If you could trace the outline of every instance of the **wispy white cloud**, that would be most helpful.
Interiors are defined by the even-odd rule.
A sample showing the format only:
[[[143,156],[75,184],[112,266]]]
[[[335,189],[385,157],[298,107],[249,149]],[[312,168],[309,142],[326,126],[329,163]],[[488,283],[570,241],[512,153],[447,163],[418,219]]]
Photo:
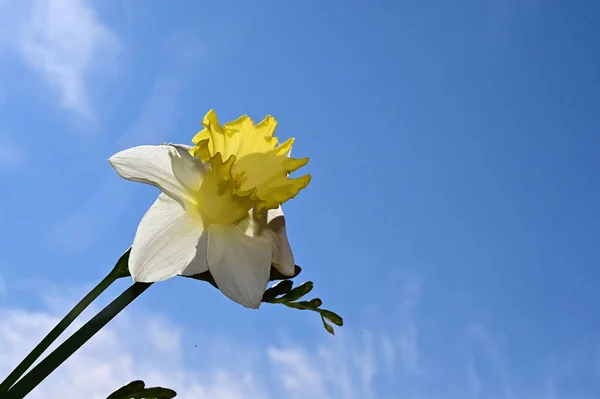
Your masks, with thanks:
[[[359,335],[349,326],[345,326],[336,337],[323,336],[315,342],[289,342],[285,345],[274,343],[262,347],[260,342],[245,342],[234,336],[226,338],[205,332],[200,339],[194,332],[195,351],[202,357],[200,365],[191,363],[188,337],[190,333],[183,325],[174,323],[162,314],[143,312],[136,306],[136,311],[122,313],[28,397],[35,399],[55,399],[67,397],[105,398],[108,392],[134,379],[144,379],[148,384],[166,386],[177,390],[182,399],[399,399],[592,399],[592,391],[581,389],[574,393],[554,375],[546,373],[524,376],[514,381],[502,336],[490,331],[480,324],[472,324],[461,337],[470,345],[453,360],[427,356],[426,349],[419,357],[419,373],[402,369],[390,372],[390,353],[399,353],[403,342],[394,331],[376,330],[362,330]],[[62,297],[51,296],[43,299],[44,309],[32,310],[16,307],[0,307],[0,377],[8,372],[45,333],[50,330],[73,301]],[[408,284],[404,291],[407,295],[403,303],[415,305],[420,285]],[[593,365],[579,362],[578,371]],[[465,365],[462,376],[460,366]]]
[[[131,123],[120,136],[115,136],[114,152],[133,146],[145,144],[158,144],[164,141],[173,141],[173,132],[181,116],[181,95],[185,87],[184,80],[192,73],[196,73],[200,61],[202,69],[211,65],[201,58],[203,45],[191,40],[187,32],[178,30],[165,35],[165,41],[157,45],[166,61],[164,67],[149,88],[149,92],[138,114],[131,115]],[[107,235],[121,220],[123,215],[130,210],[131,203],[134,199],[130,185],[113,173],[108,163],[104,160],[106,169],[109,174],[107,178],[99,181],[97,187],[90,191],[89,197],[66,214],[59,215],[59,219],[49,224],[48,229],[44,231],[42,239],[47,249],[53,253],[68,256],[85,252],[98,240]],[[136,226],[130,226],[133,232]],[[105,154],[107,158],[113,154]]]
[[[33,70],[41,74],[49,86],[58,93],[62,103],[65,107],[86,117],[93,117],[93,111],[86,88],[86,77],[96,62],[108,53],[112,54],[119,48],[118,41],[115,35],[106,25],[101,22],[91,3],[86,0],[34,0],[29,13],[19,32],[16,45],[25,63]]]
[[[136,379],[143,379],[150,385],[160,385],[174,388],[181,399],[266,399],[282,397],[288,398],[337,399],[371,398],[373,361],[365,363],[351,361],[358,352],[364,357],[363,350],[370,353],[365,357],[372,357],[371,349],[356,342],[336,338],[337,345],[317,345],[312,349],[297,345],[265,347],[258,358],[239,359],[246,352],[238,343],[226,342],[226,347],[238,355],[224,357],[230,360],[223,363],[223,358],[212,366],[194,367],[185,364],[183,343],[181,327],[156,314],[127,312],[120,315],[28,396],[33,399],[79,398],[101,399],[120,385]],[[62,308],[64,301],[53,299],[51,307],[35,311],[16,308],[0,308],[0,376],[4,375],[58,322],[60,313],[54,309]],[[202,340],[194,350],[207,354],[209,359],[214,356],[214,344],[223,339],[215,336]]]
[[[420,355],[418,331],[418,327],[413,314],[414,310],[419,298],[421,287],[421,281],[414,280],[402,287],[402,297],[399,308],[400,323],[401,327],[398,336],[399,343],[398,350],[403,370],[412,373],[418,373],[420,370]]]
[[[43,240],[50,251],[68,256],[86,251],[99,239],[111,230],[121,220],[121,216],[127,212],[133,199],[130,185],[111,172],[107,179],[100,181],[96,189],[91,192],[89,198],[71,212],[50,225],[48,230],[44,232]],[[184,87],[180,76],[186,76],[188,70],[199,58],[194,55],[196,50],[186,50],[172,44],[182,42],[169,37],[165,49],[165,58],[171,62],[155,80],[139,114],[133,115],[131,124],[116,141],[115,152],[133,146],[145,144],[158,144],[164,141],[170,141],[175,127],[181,116],[180,102],[181,92]],[[180,39],[181,35],[173,35],[175,39]],[[106,161],[105,167],[110,170],[110,167]],[[103,213],[97,210],[103,208]]]
[[[471,395],[475,397],[480,397],[482,389],[482,385],[473,357],[468,357],[466,361],[466,378],[467,386],[470,391]]]
[[[474,324],[468,327],[467,334],[472,340],[481,355],[487,359],[487,364],[499,381],[500,389],[506,397],[511,397],[513,392],[510,373],[509,372],[508,362],[504,355],[505,352],[502,347],[501,341],[480,324]],[[472,370],[472,376],[475,376],[477,372],[474,367]],[[481,390],[482,386],[481,382],[475,385]]]
[[[281,374],[280,380],[286,398],[293,399],[357,399],[380,398],[386,396],[384,390],[378,390],[374,383],[376,376],[385,377],[380,375],[380,369],[378,365],[381,361],[382,353],[374,348],[370,340],[371,333],[367,331],[362,337],[352,334],[343,333],[327,343],[317,343],[311,350],[301,346],[269,347],[267,352],[271,368]]]
[[[384,331],[380,338],[380,343],[382,354],[383,360],[383,364],[388,372],[391,373],[393,372],[396,360],[396,346],[390,335]]]
[[[295,348],[282,349],[270,347],[268,351],[268,356],[275,366],[283,371],[283,374],[281,382],[286,389],[292,393],[291,398],[295,398],[310,397],[316,399],[326,398],[327,394],[325,391],[325,383],[320,373],[310,367],[310,360],[305,352]]]
[[[180,360],[181,342],[176,333],[176,327],[160,318],[152,315],[137,317],[122,315],[120,320],[98,334],[54,374],[28,396],[33,399],[83,398],[100,399],[121,385],[136,379],[143,379],[150,385],[161,385],[177,389],[180,398],[201,399],[228,399],[259,398],[263,389],[244,373],[239,374],[234,371],[206,370],[187,370]],[[5,374],[25,355],[28,348],[32,348],[45,332],[49,331],[60,318],[56,315],[46,312],[37,312],[14,309],[4,309],[1,313],[2,323],[0,327],[0,373]],[[163,338],[171,339],[170,344],[165,346]]]

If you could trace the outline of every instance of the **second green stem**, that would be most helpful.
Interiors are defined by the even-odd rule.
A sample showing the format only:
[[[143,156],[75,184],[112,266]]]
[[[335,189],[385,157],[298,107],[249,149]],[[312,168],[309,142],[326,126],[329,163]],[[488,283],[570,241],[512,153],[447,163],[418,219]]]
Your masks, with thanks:
[[[3,398],[5,394],[10,388],[35,362],[50,346],[68,327],[86,308],[116,280],[127,275],[127,268],[129,253],[128,250],[117,262],[112,271],[96,286],[60,321],[25,358],[5,379],[0,385],[0,398]]]
[[[3,399],[22,399],[42,381],[92,337],[100,330],[111,320],[149,287],[153,284],[151,283],[138,283],[132,285],[79,329],[59,346],[12,387],[5,395]]]

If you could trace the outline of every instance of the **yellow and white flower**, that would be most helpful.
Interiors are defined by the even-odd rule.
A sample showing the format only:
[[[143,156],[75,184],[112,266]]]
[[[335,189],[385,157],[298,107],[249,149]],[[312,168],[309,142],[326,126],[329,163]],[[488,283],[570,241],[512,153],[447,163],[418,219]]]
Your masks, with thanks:
[[[157,186],[162,192],[141,221],[136,233],[129,260],[129,268],[134,280],[141,282],[157,282],[178,275],[195,275],[209,270],[219,288],[227,297],[247,307],[258,308],[269,279],[271,264],[283,274],[290,276],[294,274],[294,259],[287,237],[281,204],[292,198],[310,182],[310,175],[292,179],[288,175],[306,164],[309,158],[296,159],[289,157],[293,138],[279,145],[274,133],[278,122],[270,115],[257,125],[246,115],[221,126],[212,109],[203,119],[204,128],[193,139],[194,147],[168,144],[153,146],[140,146],[121,151],[108,160],[120,176],[129,180]]]

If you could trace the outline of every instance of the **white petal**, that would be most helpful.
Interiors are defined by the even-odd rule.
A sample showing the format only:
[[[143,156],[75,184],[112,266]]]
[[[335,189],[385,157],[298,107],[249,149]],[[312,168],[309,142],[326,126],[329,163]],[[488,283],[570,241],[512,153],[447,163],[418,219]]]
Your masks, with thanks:
[[[272,241],[272,248],[273,266],[284,275],[291,276],[295,273],[295,262],[286,231],[284,214],[280,206],[278,209],[272,209],[267,212],[267,222],[268,226],[266,233]]]
[[[201,181],[207,170],[206,166],[186,151],[185,146],[165,145],[153,146],[147,145],[130,148],[117,153],[110,158],[109,162],[120,176],[128,180],[149,184],[157,187],[172,198],[183,204],[195,201],[193,193],[199,186]]]
[[[192,219],[185,211],[180,204],[165,194],[161,194],[142,219],[136,233],[129,260],[129,268],[134,281],[145,282],[153,282],[165,280],[179,274],[190,275],[201,273],[208,270],[207,259],[207,235],[200,221]]]
[[[265,237],[252,237],[245,234],[235,226],[210,225],[208,229],[208,263],[209,269],[219,289],[230,299],[246,307],[253,308],[259,307],[269,279],[271,262],[271,244],[269,239]]]

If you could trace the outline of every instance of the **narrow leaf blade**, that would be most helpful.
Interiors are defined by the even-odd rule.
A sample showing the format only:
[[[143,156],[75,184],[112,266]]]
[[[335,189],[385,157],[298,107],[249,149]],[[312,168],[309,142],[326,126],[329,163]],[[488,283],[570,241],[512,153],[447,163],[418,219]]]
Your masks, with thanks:
[[[107,397],[107,399],[117,399],[130,398],[134,394],[139,391],[144,389],[145,384],[142,380],[133,381],[118,389]]]
[[[293,282],[290,280],[282,280],[266,290],[263,296],[262,302],[269,302],[281,295],[289,293],[293,286]]]
[[[343,326],[343,318],[334,312],[327,310],[322,309],[318,311],[322,314],[321,315],[334,324],[338,326]]]
[[[307,281],[295,288],[294,288],[281,298],[278,298],[278,301],[284,302],[290,302],[295,301],[307,294],[313,289],[314,285],[313,281]]]
[[[321,316],[323,324],[325,328],[330,334],[335,336],[335,332],[332,326],[327,323],[325,319],[325,317]]]

